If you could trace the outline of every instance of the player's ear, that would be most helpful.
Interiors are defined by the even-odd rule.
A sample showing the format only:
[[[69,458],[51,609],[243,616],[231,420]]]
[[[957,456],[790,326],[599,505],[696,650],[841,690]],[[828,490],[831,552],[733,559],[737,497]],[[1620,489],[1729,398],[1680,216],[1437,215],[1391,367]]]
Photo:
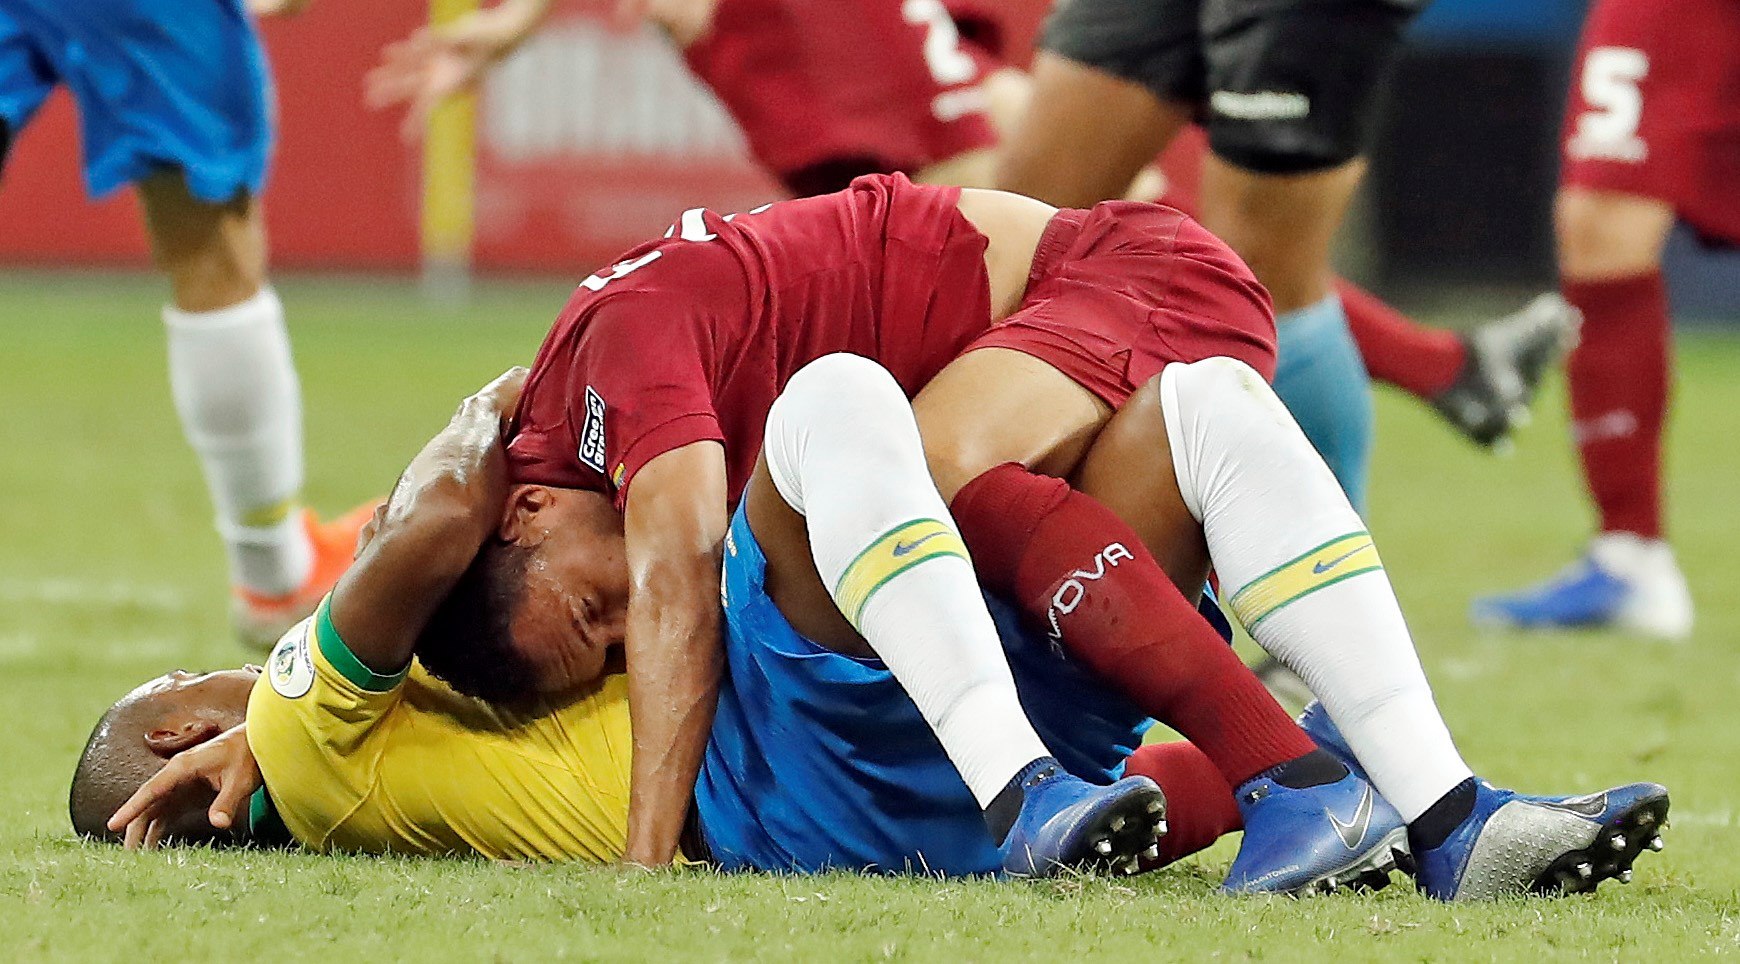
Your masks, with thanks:
[[[510,489],[497,532],[498,537],[505,542],[529,548],[541,542],[548,526],[540,524],[540,516],[551,507],[555,499],[555,493],[547,487],[537,485],[521,484]]]
[[[147,733],[145,739],[147,746],[158,756],[166,759],[180,752],[210,740],[222,732],[222,728],[215,722],[204,719],[188,719],[175,724],[160,725]]]

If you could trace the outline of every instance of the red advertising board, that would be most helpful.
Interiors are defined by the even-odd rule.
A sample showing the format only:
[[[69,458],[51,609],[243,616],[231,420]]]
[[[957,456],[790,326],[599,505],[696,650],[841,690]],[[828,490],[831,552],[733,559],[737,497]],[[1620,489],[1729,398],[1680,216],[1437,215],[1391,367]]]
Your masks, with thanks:
[[[561,5],[542,33],[492,75],[479,95],[475,261],[480,268],[582,273],[627,247],[663,230],[682,209],[699,205],[738,211],[778,196],[778,187],[749,160],[737,130],[710,94],[688,75],[669,43],[651,28],[624,30],[609,23],[607,0],[572,0]],[[321,1],[299,18],[262,25],[277,84],[280,135],[265,198],[275,266],[412,270],[417,266],[421,151],[399,141],[397,116],[370,113],[362,104],[362,83],[383,45],[406,35],[427,16],[423,4]],[[74,109],[63,92],[57,94],[16,144],[0,187],[0,264],[145,264],[145,242],[131,192],[94,204],[83,195]],[[1016,45],[1030,37],[1035,2],[1010,0],[1027,15],[1007,30]],[[799,2],[888,2],[884,0],[795,0]]]

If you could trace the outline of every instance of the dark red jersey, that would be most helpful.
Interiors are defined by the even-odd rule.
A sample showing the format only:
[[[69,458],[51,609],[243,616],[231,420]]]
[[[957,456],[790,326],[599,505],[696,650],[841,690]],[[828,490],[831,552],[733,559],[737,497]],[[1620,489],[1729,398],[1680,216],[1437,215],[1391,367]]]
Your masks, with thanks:
[[[796,191],[813,193],[821,170],[854,169],[861,172],[915,171],[968,152],[996,145],[981,84],[991,63],[958,36],[955,23],[939,0],[720,0],[711,29],[683,52],[688,65],[718,96],[743,131],[754,156]]]
[[[717,440],[725,447],[730,499],[737,500],[761,449],[766,414],[789,378],[810,361],[833,352],[856,353],[882,364],[911,396],[960,353],[979,348],[1013,349],[1044,361],[1115,408],[1167,364],[1224,355],[1246,361],[1266,377],[1273,374],[1275,331],[1268,296],[1235,253],[1181,212],[1166,206],[1119,201],[1054,216],[1040,240],[1019,310],[993,326],[984,257],[987,241],[957,210],[958,189],[914,186],[901,175],[861,177],[846,191],[724,216],[698,209],[685,212],[663,239],[635,248],[620,262],[584,280],[541,347],[525,388],[508,454],[517,481],[611,492],[620,508],[636,472],[655,456],[696,441]]]
[[[1740,85],[1740,3],[1735,0],[1598,0],[1591,9],[1583,33],[1564,129],[1562,185],[1639,195],[1673,204],[1677,214],[1709,239],[1740,245]]]
[[[912,395],[990,324],[989,293],[983,258],[987,240],[956,210],[959,189],[917,186],[897,175],[860,178],[845,192],[779,203],[740,214],[687,210],[664,238],[632,249],[622,261],[582,281],[540,349],[524,390],[509,453],[516,480],[612,492],[619,508],[638,469],[658,455],[696,441],[717,440],[725,445],[730,497],[734,501],[747,482],[761,445],[766,413],[788,379],[802,366],[826,353],[851,352],[877,360]]]

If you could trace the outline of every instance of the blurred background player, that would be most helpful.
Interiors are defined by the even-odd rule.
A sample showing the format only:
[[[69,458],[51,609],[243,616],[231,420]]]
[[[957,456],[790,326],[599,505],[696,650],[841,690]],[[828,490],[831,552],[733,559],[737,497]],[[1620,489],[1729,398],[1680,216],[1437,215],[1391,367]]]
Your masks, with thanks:
[[[1004,12],[974,0],[862,0],[825,4],[773,0],[678,0],[656,0],[640,9],[680,47],[687,66],[715,93],[741,128],[756,159],[797,196],[833,192],[860,174],[904,172],[918,182],[994,187],[999,144],[1016,129],[1032,95],[1029,75],[1012,66]],[[1484,447],[1501,442],[1522,422],[1543,372],[1559,358],[1576,316],[1554,295],[1466,335],[1419,325],[1368,292],[1338,278],[1337,283],[1358,350],[1374,376],[1428,401],[1463,435]],[[377,108],[406,102],[405,133],[419,132],[434,106],[469,86],[533,34],[551,7],[552,0],[509,0],[443,27],[427,28],[388,48],[370,83],[370,100]],[[1196,216],[1206,143],[1200,128],[1186,126],[1165,153],[1164,176],[1148,154],[1110,196],[1163,200]]]
[[[259,196],[271,144],[271,95],[265,57],[249,18],[253,14],[296,14],[308,0],[215,0],[190,5],[158,0],[10,0],[0,7],[0,159],[56,85],[66,84],[79,109],[87,191],[100,198],[129,183],[137,184],[155,262],[171,282],[172,303],[164,308],[172,394],[186,435],[202,464],[228,557],[233,589],[232,614],[239,637],[263,649],[310,611],[347,564],[360,521],[321,526],[300,505],[303,470],[301,398],[280,301],[265,279],[266,244]]]
[[[1526,628],[1608,626],[1668,639],[1685,639],[1694,624],[1691,597],[1662,529],[1662,439],[1669,398],[1669,308],[1662,272],[1663,249],[1677,217],[1707,242],[1733,246],[1740,238],[1740,6],[1728,0],[1598,0],[1585,25],[1564,131],[1561,184],[1556,203],[1559,272],[1564,295],[1585,317],[1581,340],[1568,365],[1573,430],[1587,486],[1598,512],[1599,530],[1583,558],[1544,584],[1521,592],[1477,601],[1473,613],[1478,622]]]
[[[996,137],[987,114],[979,64],[959,47],[953,23],[939,0],[842,0],[823,4],[794,0],[654,0],[639,10],[672,39],[691,71],[711,88],[743,130],[753,155],[797,197],[834,192],[861,174],[903,172],[920,182],[988,187],[992,178]],[[426,28],[385,49],[380,66],[369,79],[369,101],[376,107],[409,104],[403,131],[413,136],[438,103],[470,86],[535,32],[554,0],[506,0],[444,26]]]
[[[1331,242],[1365,167],[1360,155],[1371,123],[1375,95],[1402,41],[1402,32],[1421,4],[1418,0],[1349,0],[1328,4],[1239,0],[1069,0],[1052,12],[1034,66],[1030,104],[1002,154],[998,186],[1070,207],[1117,195],[1186,126],[1200,117],[1211,148],[1202,166],[1202,222],[1240,252],[1273,295],[1282,343],[1275,387],[1356,503],[1362,505],[1373,429],[1369,379],[1330,266]],[[1514,372],[1534,368],[1534,356],[1550,357],[1571,322],[1569,313],[1549,304],[1475,350],[1437,339],[1421,390],[1437,398],[1462,380],[1462,361],[1487,355],[1532,359],[1501,378],[1505,409],[1519,408],[1527,394]],[[1387,368],[1396,362],[1387,354],[1407,342],[1373,343]],[[1440,405],[1460,425],[1464,404]],[[1463,429],[1479,441],[1503,432]]]

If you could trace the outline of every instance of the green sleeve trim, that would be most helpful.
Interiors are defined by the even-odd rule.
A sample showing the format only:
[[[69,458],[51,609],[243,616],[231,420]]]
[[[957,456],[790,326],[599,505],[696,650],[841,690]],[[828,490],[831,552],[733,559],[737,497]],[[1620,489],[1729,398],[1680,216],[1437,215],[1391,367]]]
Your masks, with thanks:
[[[263,785],[250,797],[247,826],[249,843],[258,846],[287,846],[296,842],[281,819],[266,789]]]
[[[318,606],[315,623],[316,641],[322,655],[331,666],[350,683],[367,692],[382,693],[395,689],[405,678],[409,665],[390,675],[377,674],[355,656],[343,641],[333,624],[330,613],[330,593]]]

